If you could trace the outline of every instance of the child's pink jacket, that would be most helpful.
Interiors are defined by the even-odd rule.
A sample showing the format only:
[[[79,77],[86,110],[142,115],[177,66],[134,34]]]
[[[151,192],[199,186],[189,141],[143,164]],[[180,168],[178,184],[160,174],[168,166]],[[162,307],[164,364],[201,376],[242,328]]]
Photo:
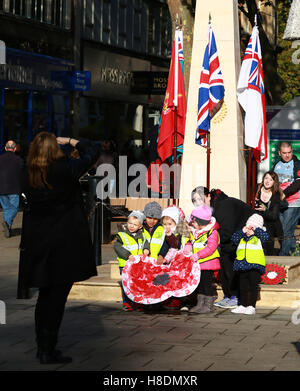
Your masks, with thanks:
[[[214,217],[212,217],[211,222],[201,230],[196,231],[197,238],[201,234],[208,232],[213,229],[212,233],[208,237],[207,243],[206,247],[196,253],[199,259],[205,258],[214,253],[217,248],[219,244],[219,238],[217,230],[219,226]],[[210,260],[200,263],[201,270],[219,270],[220,266],[219,257],[214,259]]]

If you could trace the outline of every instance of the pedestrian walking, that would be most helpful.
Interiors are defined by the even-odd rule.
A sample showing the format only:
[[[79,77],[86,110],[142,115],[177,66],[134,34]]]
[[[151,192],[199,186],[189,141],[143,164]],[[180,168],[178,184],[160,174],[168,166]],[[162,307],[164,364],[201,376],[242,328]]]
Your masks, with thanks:
[[[3,211],[3,221],[2,225],[4,230],[4,234],[7,239],[11,236],[11,231],[14,219],[18,212],[19,208],[19,202],[21,190],[21,175],[23,167],[23,161],[21,157],[15,154],[18,145],[12,140],[8,140],[5,146],[5,153],[0,156],[0,201]]]
[[[46,132],[39,132],[30,145],[27,161],[27,168],[23,176],[22,187],[27,200],[27,206],[24,212],[20,249],[20,268],[22,272],[19,278],[20,284],[25,287],[37,287],[39,292],[35,310],[35,327],[37,347],[37,356],[41,364],[66,363],[71,361],[71,357],[64,357],[59,350],[55,349],[64,312],[66,300],[74,282],[85,280],[97,274],[96,265],[92,248],[92,242],[87,217],[84,210],[79,178],[87,172],[98,159],[100,152],[99,146],[95,143],[81,151],[81,143],[73,138],[60,137],[56,139],[54,134]],[[81,156],[77,159],[68,159],[59,146],[68,144],[76,148]]]
[[[241,314],[254,315],[256,311],[255,308],[258,295],[258,288],[261,275],[265,273],[265,268],[266,262],[262,243],[266,242],[269,238],[266,228],[263,226],[264,220],[262,216],[258,214],[253,214],[247,221],[244,227],[232,235],[232,240],[237,247],[236,254],[236,258],[233,265],[234,271],[238,272],[239,282],[239,306],[231,310],[232,313]],[[248,302],[248,294],[250,294],[250,299]]]

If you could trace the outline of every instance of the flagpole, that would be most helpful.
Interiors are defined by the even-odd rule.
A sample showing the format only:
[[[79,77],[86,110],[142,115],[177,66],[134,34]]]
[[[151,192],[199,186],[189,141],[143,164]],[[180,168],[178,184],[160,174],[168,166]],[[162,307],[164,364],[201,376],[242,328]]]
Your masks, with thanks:
[[[247,190],[247,201],[248,205],[254,207],[255,191],[255,181],[256,169],[255,165],[256,163],[253,154],[252,148],[248,148],[248,163]],[[254,25],[257,26],[257,14],[255,14],[254,21]],[[259,10],[260,8],[260,0],[259,2]],[[253,52],[252,55],[253,57]]]
[[[252,148],[248,148],[248,167],[247,184],[247,201],[248,205],[251,205],[251,180],[252,162]]]
[[[177,120],[178,112],[177,114],[178,100],[178,60],[179,62],[178,55],[178,28],[179,30],[178,21],[178,14],[176,14],[176,18],[175,37],[175,58],[174,71],[175,69],[174,78],[174,145],[173,149],[174,163],[176,163],[177,159]]]
[[[174,168],[173,191],[173,200],[174,204],[176,204],[175,195],[175,188],[177,177],[176,163],[177,161],[177,130],[178,108],[178,64],[179,60],[178,47],[178,31],[179,27],[178,22],[178,14],[176,14],[175,40],[175,58],[174,71],[175,69],[174,76],[174,135],[173,158],[173,163],[175,164]]]
[[[210,135],[208,132],[207,137],[207,181],[206,186],[209,191],[210,189],[210,156],[211,152],[210,145]]]
[[[255,200],[255,196],[256,180],[256,161],[253,157],[252,162],[252,197],[251,202],[252,200],[252,205],[251,205],[254,209]]]
[[[210,188],[210,156],[211,152],[210,145],[210,132],[208,132],[207,135],[207,175],[206,186],[209,191]],[[208,24],[210,27],[211,23],[211,15],[209,12],[209,20]]]

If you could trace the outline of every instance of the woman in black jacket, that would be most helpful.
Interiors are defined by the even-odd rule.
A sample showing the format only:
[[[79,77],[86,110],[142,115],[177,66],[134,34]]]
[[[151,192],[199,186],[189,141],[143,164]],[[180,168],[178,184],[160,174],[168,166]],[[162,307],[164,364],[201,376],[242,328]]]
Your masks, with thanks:
[[[38,350],[37,356],[42,364],[47,364],[59,362],[70,362],[71,358],[62,356],[60,352],[55,349],[60,325],[62,320],[67,297],[72,287],[73,282],[87,279],[97,274],[95,261],[92,250],[92,244],[88,222],[84,210],[79,179],[84,174],[96,163],[100,153],[100,147],[96,144],[83,145],[84,143],[72,138],[59,137],[56,139],[55,135],[47,132],[41,132],[35,138],[30,146],[27,162],[27,168],[23,178],[22,190],[27,200],[27,207],[24,213],[21,239],[20,272],[19,279],[23,287],[39,287],[39,292],[35,312],[35,327]],[[64,155],[59,145],[65,145],[69,144],[77,149],[79,153],[79,159],[70,159]]]
[[[279,217],[280,213],[280,207],[281,201],[284,197],[279,185],[278,175],[272,171],[268,171],[263,175],[262,182],[258,187],[255,199],[255,209],[264,219],[264,224],[270,237],[269,241],[265,242],[263,246],[264,248],[265,255],[276,255],[274,244],[274,237],[283,238],[283,231],[281,222]]]

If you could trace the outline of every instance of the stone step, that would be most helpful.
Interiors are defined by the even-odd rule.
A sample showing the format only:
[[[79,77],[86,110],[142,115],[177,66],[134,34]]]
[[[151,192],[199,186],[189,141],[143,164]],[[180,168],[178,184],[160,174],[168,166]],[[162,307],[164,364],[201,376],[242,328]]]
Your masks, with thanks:
[[[119,269],[117,261],[111,261],[107,264],[103,265],[97,267],[98,271],[98,276],[93,277],[86,281],[75,283],[69,295],[69,299],[76,300],[101,301],[111,301],[116,302],[122,300],[121,289],[121,281]],[[300,303],[300,279],[298,267],[299,260],[295,259],[300,257],[267,257],[267,263],[285,264],[289,274],[289,281],[283,284],[277,285],[272,285],[260,284],[260,288],[259,297],[257,303],[257,307],[279,307],[277,306],[292,308]],[[217,287],[218,300],[223,299],[223,293],[221,287]]]

